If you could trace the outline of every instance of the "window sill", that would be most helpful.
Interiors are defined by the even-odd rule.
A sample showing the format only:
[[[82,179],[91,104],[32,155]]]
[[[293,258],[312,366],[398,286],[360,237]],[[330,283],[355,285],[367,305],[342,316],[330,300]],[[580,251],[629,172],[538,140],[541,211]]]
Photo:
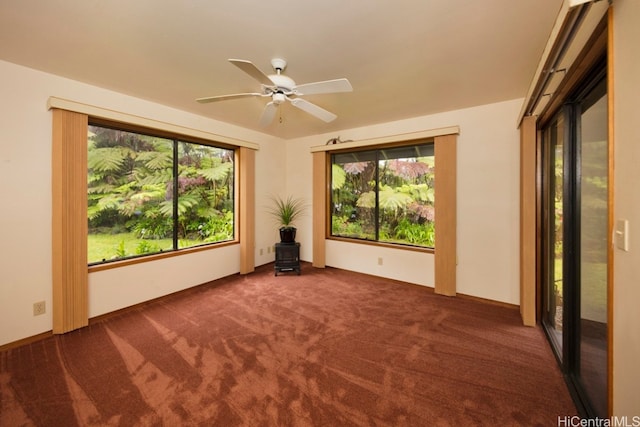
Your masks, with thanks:
[[[164,252],[156,254],[143,256],[136,258],[125,259],[120,261],[116,261],[88,266],[88,273],[90,273],[113,269],[141,263],[151,262],[173,257],[186,255],[198,252],[239,244],[239,240],[235,240],[231,241],[219,243],[214,243],[206,245],[182,249],[175,251]]]
[[[381,247],[392,249],[401,250],[405,250],[417,252],[435,254],[435,248],[422,247],[409,245],[380,242],[373,241],[341,237],[333,236],[328,236],[324,239],[348,243],[359,244]]]

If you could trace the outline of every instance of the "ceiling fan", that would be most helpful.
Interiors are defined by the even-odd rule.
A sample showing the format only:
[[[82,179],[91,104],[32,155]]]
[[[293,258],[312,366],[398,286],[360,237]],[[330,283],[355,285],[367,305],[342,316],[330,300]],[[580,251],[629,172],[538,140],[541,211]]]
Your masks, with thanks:
[[[264,108],[260,121],[261,126],[267,126],[273,121],[279,106],[286,101],[290,101],[292,105],[326,122],[331,122],[338,116],[302,98],[303,95],[319,94],[343,92],[349,92],[353,90],[349,81],[345,78],[310,83],[298,85],[289,77],[282,74],[287,64],[284,59],[276,58],[270,62],[276,74],[266,75],[250,61],[237,59],[228,59],[231,63],[261,83],[261,92],[243,93],[206,97],[195,99],[200,103],[205,103],[258,96],[271,98]]]

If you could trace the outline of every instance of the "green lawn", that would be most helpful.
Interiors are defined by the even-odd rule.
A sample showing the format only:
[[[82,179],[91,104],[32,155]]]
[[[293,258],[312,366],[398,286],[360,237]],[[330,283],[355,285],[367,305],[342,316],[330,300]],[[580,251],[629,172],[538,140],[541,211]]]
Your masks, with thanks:
[[[607,263],[584,263],[582,267],[581,290],[581,317],[603,323],[607,323]]]
[[[172,250],[173,243],[171,239],[150,240],[137,238],[134,233],[120,233],[118,234],[90,234],[88,240],[88,262],[90,263],[121,258],[124,256],[132,256],[144,253],[156,253],[162,251]],[[203,243],[202,241],[188,240],[180,240],[180,247],[188,247]]]
[[[606,284],[607,278],[607,263],[587,262],[582,263],[581,280],[581,317],[602,322],[606,322],[607,297],[607,288]],[[556,284],[559,293],[562,295],[562,258],[556,258],[554,263]]]

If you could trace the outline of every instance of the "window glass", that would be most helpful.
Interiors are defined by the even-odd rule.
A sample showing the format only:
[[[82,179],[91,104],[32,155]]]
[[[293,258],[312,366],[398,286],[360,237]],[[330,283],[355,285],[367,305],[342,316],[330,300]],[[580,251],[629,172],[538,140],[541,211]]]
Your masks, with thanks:
[[[331,235],[336,236],[424,247],[435,247],[434,206],[435,197],[434,186],[434,147],[432,142],[415,145],[347,153],[332,154],[332,184]]]
[[[140,256],[233,239],[233,150],[219,148],[98,126],[89,126],[88,145],[88,263],[92,264]]]
[[[232,240],[234,235],[233,210],[233,151],[209,146],[180,142],[178,146],[178,234],[179,238],[178,247],[184,248],[205,243]]]

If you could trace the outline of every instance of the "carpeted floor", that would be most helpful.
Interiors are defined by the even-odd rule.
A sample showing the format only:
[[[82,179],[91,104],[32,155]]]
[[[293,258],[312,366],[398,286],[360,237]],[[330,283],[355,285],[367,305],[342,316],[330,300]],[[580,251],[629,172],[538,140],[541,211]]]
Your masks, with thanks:
[[[217,426],[445,426],[495,425],[555,426],[559,416],[574,415],[576,411],[541,328],[523,327],[516,309],[459,298],[436,296],[430,289],[331,268],[317,270],[304,263],[302,275],[274,275],[272,266],[262,266],[253,274],[222,279],[92,323],[89,327],[0,353],[0,426],[135,426],[159,425]]]

